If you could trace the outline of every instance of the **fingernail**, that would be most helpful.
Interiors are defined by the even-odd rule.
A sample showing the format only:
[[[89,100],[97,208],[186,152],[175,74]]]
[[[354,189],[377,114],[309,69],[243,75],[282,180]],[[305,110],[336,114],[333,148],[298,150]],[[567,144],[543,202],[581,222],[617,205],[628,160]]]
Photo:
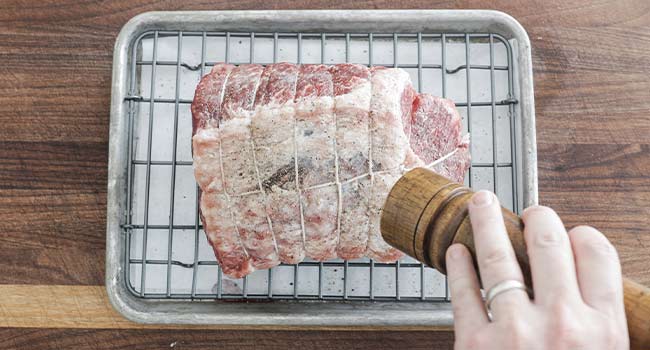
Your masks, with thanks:
[[[493,195],[492,193],[488,191],[483,190],[478,192],[472,196],[472,202],[475,207],[483,207],[488,205],[492,203],[493,199]]]
[[[459,244],[452,244],[448,249],[449,253],[449,257],[454,260],[456,260],[460,259],[463,255],[463,247]]]

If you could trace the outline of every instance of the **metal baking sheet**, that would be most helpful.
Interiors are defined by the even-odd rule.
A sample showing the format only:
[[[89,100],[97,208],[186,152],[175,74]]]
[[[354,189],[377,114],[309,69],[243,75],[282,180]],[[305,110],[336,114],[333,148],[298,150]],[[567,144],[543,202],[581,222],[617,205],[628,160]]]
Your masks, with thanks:
[[[345,62],[402,67],[409,72],[417,89],[457,101],[466,131],[471,133],[473,166],[465,182],[473,188],[495,190],[505,205],[515,210],[536,203],[536,168],[529,43],[524,31],[510,16],[490,11],[345,11],[269,11],[263,12],[181,12],[149,13],[136,17],[124,27],[116,44],[111,124],[107,245],[107,289],[113,305],[125,316],[135,321],[153,323],[187,323],[296,325],[449,325],[451,321],[445,277],[407,257],[397,264],[376,265],[367,259],[349,262],[337,260],[320,264],[308,261],[300,266],[280,266],[268,271],[257,271],[246,279],[232,280],[221,274],[196,216],[196,189],[191,166],[189,103],[199,79],[215,62],[266,63],[285,61],[300,63],[336,63]],[[203,303],[198,301],[223,299],[254,300],[284,299],[289,302],[271,301],[259,304]],[[337,26],[324,20],[336,17]],[[395,313],[401,315],[401,321],[395,321]]]

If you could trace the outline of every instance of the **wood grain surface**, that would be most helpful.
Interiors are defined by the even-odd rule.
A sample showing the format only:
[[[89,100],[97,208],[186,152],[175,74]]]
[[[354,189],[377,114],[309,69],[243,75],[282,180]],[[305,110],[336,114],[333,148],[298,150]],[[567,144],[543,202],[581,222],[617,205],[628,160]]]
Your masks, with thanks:
[[[16,285],[0,284],[0,322],[0,328],[50,328],[105,329],[192,329],[221,330],[272,330],[276,331],[297,330],[342,331],[392,331],[397,330],[402,331],[406,330],[429,331],[450,330],[449,326],[436,327],[432,326],[402,326],[398,327],[378,326],[312,326],[298,325],[294,326],[276,325],[185,325],[174,324],[168,325],[134,323],[124,318],[111,306],[104,286],[70,285],[32,285],[26,284]]]
[[[299,349],[318,349],[329,350],[352,349],[402,349],[417,350],[448,349],[453,340],[452,333],[400,332],[381,332],[377,331],[359,332],[309,331],[227,331],[191,330],[177,331],[148,329],[144,330],[132,330],[110,329],[94,330],[72,329],[50,329],[36,328],[22,329],[0,328],[0,346],[4,349],[82,349],[86,350],[153,349],[185,350],[192,349],[272,349],[276,350]]]
[[[529,33],[533,49],[541,203],[554,207],[569,226],[587,222],[603,230],[619,250],[625,275],[650,286],[650,208],[650,64],[650,2],[643,0],[583,0],[419,1],[274,1],[155,1],[131,0],[101,1],[44,0],[35,2],[4,0],[0,4],[0,183],[0,284],[13,285],[99,286],[103,284],[105,229],[108,127],[113,43],[120,27],[136,14],[152,10],[291,9],[346,8],[489,8],[505,11],[519,20]],[[450,332],[332,331],[268,331],[148,329],[95,329],[61,328],[52,323],[51,328],[20,328],[10,325],[0,329],[0,349],[160,349],[311,348],[337,349],[420,348],[450,348],[454,340]]]

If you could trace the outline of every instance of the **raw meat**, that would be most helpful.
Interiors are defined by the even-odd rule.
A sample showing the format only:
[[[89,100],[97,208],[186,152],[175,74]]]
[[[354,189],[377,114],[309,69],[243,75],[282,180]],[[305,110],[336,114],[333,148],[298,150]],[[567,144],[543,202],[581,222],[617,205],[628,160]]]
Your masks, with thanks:
[[[296,155],[297,173],[302,191],[301,200],[303,210],[304,240],[304,247],[307,255],[313,259],[321,261],[335,258],[338,237],[337,220],[337,206],[339,194],[337,187],[336,150],[336,129],[333,106],[333,86],[331,74],[325,65],[302,65],[300,71],[300,75],[295,97],[296,109],[295,138],[297,150]]]
[[[462,125],[461,118],[453,102],[449,100],[427,94],[418,94],[413,103],[411,117],[411,129],[409,134],[411,149],[419,158],[422,162],[418,166],[428,166],[438,173],[457,182],[463,182],[465,172],[470,167],[469,139],[461,138],[461,129]]]
[[[371,258],[380,261],[394,261],[400,258],[403,254],[386,243],[381,236],[379,224],[381,211],[386,195],[394,183],[399,179],[409,148],[409,141],[406,131],[410,129],[409,122],[415,92],[411,84],[409,76],[404,70],[393,68],[373,68],[371,81],[372,91],[370,110],[370,118],[371,138],[370,142],[372,171],[377,173],[371,176],[371,192],[368,209],[369,223],[369,231],[366,255]]]
[[[203,78],[197,87],[195,95],[202,97],[195,100],[192,105],[193,125],[193,152],[195,176],[201,190],[199,194],[201,217],[208,240],[224,273],[234,277],[242,277],[250,273],[254,270],[247,253],[244,249],[235,222],[230,199],[224,189],[226,180],[222,164],[222,142],[219,125],[222,112],[222,105],[226,82],[234,66],[225,64],[216,64],[210,73]]]
[[[364,255],[367,245],[369,228],[368,223],[368,202],[370,194],[369,160],[370,140],[370,126],[369,121],[370,113],[371,93],[370,70],[365,66],[353,64],[338,64],[330,68],[333,77],[336,125],[336,132],[339,180],[341,182],[340,193],[338,225],[340,234],[336,250],[338,257],[349,260],[359,258]]]
[[[272,230],[272,225],[269,215],[266,194],[260,189],[262,180],[260,168],[257,162],[255,143],[261,141],[253,139],[255,125],[253,116],[257,117],[255,105],[258,88],[262,81],[263,66],[257,65],[242,65],[233,69],[227,81],[222,104],[223,108],[223,114],[219,127],[221,131],[222,167],[226,184],[225,191],[231,197],[232,207],[235,223],[240,235],[242,243],[250,258],[252,266],[256,269],[268,268],[278,264],[279,260]]]
[[[296,183],[294,158],[295,152],[294,136],[295,112],[293,100],[295,93],[299,67],[287,62],[268,66],[263,72],[255,104],[255,113],[251,121],[252,140],[254,140],[256,167],[262,193],[266,200],[266,207],[271,233],[252,238],[269,250],[274,246],[278,249],[278,259],[267,260],[269,266],[277,265],[280,261],[286,263],[295,263],[301,261],[304,257],[302,232],[300,218],[299,197],[296,191]],[[259,251],[251,252],[252,257],[265,253]],[[256,196],[246,196],[251,198]]]
[[[195,176],[200,189],[201,218],[209,241],[225,274],[237,278],[281,263],[297,264],[306,257],[319,261],[335,258],[356,259],[365,255],[380,262],[396,261],[403,254],[386,244],[379,233],[379,220],[385,195],[405,170],[418,166],[426,166],[456,181],[462,181],[469,164],[469,141],[461,138],[461,121],[452,101],[414,91],[407,72],[399,69],[346,64],[328,66],[279,63],[265,66],[217,64],[198,84],[192,105],[193,123],[193,151]]]

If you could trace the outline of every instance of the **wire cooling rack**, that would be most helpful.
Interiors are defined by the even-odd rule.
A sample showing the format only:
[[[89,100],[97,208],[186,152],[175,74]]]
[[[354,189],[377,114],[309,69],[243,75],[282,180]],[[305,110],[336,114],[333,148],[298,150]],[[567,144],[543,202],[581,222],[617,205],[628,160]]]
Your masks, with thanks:
[[[125,234],[125,279],[128,291],[140,298],[171,299],[311,299],[332,300],[449,301],[446,277],[408,257],[394,263],[377,263],[366,258],[352,261],[335,260],[320,262],[307,260],[297,265],[281,265],[269,270],[257,271],[243,279],[232,279],[223,275],[206,240],[198,214],[197,189],[192,170],[190,106],[196,84],[217,62],[270,64],[274,62],[319,63],[331,64],[349,62],[375,66],[399,67],[408,71],[417,90],[453,99],[462,116],[465,130],[471,137],[472,165],[465,181],[471,188],[494,190],[505,206],[517,212],[519,200],[516,157],[517,101],[514,94],[513,51],[509,41],[497,34],[455,33],[295,33],[150,31],[136,38],[130,67],[128,95],[129,155],[126,222],[122,227]]]

